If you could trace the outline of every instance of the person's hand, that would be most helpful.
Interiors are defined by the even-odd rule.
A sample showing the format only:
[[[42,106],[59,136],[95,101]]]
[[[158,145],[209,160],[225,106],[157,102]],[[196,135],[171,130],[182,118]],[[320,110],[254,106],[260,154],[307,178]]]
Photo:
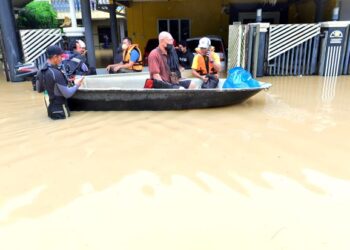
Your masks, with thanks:
[[[116,65],[116,66],[112,68],[114,72],[116,72],[122,67],[120,65]]]
[[[70,82],[74,82],[76,78],[75,75],[72,75],[72,77],[71,75],[69,79],[68,77],[68,81]]]
[[[204,76],[201,77],[202,80],[204,80],[202,81],[206,83],[208,81],[208,77]]]
[[[108,70],[108,73],[113,65],[108,65],[106,68],[107,72]]]
[[[79,87],[77,88],[81,87],[85,78],[85,76],[81,77],[80,79],[76,79],[74,83]]]
[[[212,53],[209,53],[209,57],[208,55],[209,61],[211,63],[215,62],[214,61]]]

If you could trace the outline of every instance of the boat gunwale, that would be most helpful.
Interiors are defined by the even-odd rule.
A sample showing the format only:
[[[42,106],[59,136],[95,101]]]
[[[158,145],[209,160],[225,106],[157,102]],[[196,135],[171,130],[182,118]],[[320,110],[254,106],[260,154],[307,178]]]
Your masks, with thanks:
[[[77,91],[82,92],[89,92],[94,91],[98,92],[107,91],[131,92],[180,92],[178,91],[185,92],[192,92],[190,93],[197,92],[241,92],[250,91],[263,90],[267,90],[273,85],[270,83],[265,83],[261,85],[263,86],[251,88],[228,88],[222,89],[224,88],[208,89],[160,89],[134,88],[120,88],[116,87],[106,88],[81,88]]]

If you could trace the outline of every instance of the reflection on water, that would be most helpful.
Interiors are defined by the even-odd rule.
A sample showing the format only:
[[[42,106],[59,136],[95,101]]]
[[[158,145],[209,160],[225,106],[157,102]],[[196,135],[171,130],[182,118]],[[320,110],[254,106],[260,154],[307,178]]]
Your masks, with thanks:
[[[317,77],[263,78],[274,85],[269,91],[260,93],[241,105],[215,109],[157,112],[74,112],[67,121],[51,121],[46,116],[42,96],[32,91],[30,84],[0,84],[0,249],[189,249],[349,249],[348,233],[350,229],[349,209],[350,171],[348,166],[350,111],[349,98],[350,90],[349,77],[340,77],[330,81]]]

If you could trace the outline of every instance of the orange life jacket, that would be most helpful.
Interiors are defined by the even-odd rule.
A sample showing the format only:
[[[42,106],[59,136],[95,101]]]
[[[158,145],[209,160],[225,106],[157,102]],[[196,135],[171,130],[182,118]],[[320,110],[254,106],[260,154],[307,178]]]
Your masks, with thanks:
[[[128,69],[136,71],[142,71],[143,68],[142,57],[140,49],[139,49],[137,44],[134,44],[130,46],[129,47],[123,54],[123,64],[125,64],[129,63],[131,55],[131,51],[134,49],[136,49],[137,50],[139,54],[139,58],[138,59],[133,65],[133,66],[128,68]]]
[[[198,59],[198,67],[196,70],[200,75],[215,74],[217,74],[216,70],[214,68],[214,63],[209,61],[209,57],[208,56],[204,56],[199,53],[197,53]],[[212,55],[216,52],[210,51],[211,55]],[[206,63],[206,59],[207,61],[207,66]]]

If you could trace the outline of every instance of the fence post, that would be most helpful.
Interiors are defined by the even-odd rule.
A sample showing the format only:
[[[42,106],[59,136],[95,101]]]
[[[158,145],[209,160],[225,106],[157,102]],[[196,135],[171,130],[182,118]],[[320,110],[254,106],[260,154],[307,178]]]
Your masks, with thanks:
[[[91,12],[90,1],[88,0],[80,0],[81,2],[82,21],[85,28],[85,36],[86,44],[88,52],[87,54],[88,62],[90,67],[96,67],[96,60],[94,44],[93,33],[92,25]]]
[[[260,23],[259,22],[258,27],[256,32],[260,35],[257,36],[258,39],[257,40],[258,47],[257,45],[256,54],[257,59],[256,62],[256,75],[257,77],[261,77],[264,76],[265,67],[265,63],[267,59],[266,56],[266,37],[268,29],[270,25],[269,23]]]
[[[319,68],[319,75],[326,76],[338,76],[341,72],[343,65],[344,58],[343,55],[345,50],[346,32],[349,22],[333,21],[321,23],[322,32],[324,36],[321,43],[322,44],[321,51],[321,58]]]
[[[6,75],[10,78],[9,80],[13,82],[23,81],[23,78],[16,76],[15,70],[15,66],[20,60],[20,55],[19,42],[17,38],[17,33],[15,25],[14,15],[12,5],[12,1],[8,0],[4,0],[6,1],[2,1],[0,11],[0,23],[4,48],[4,57],[6,65],[5,69],[9,70]]]

